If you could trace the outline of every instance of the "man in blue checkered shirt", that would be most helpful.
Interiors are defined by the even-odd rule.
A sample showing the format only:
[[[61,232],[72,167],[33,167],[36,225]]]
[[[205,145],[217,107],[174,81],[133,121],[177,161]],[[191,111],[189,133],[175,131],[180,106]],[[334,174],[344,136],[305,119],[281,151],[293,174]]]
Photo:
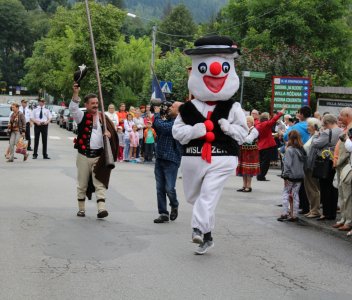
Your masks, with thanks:
[[[173,221],[178,217],[178,207],[179,203],[177,199],[176,189],[175,188],[178,170],[182,155],[182,148],[178,141],[175,140],[172,135],[172,127],[177,116],[179,107],[183,103],[179,102],[174,102],[168,110],[166,119],[162,119],[160,115],[160,107],[154,107],[154,126],[158,138],[156,146],[156,160],[154,173],[155,173],[157,196],[159,217],[154,220],[154,223],[161,223],[168,222],[170,218]],[[167,207],[167,203],[166,194],[169,199],[171,210],[170,217]]]

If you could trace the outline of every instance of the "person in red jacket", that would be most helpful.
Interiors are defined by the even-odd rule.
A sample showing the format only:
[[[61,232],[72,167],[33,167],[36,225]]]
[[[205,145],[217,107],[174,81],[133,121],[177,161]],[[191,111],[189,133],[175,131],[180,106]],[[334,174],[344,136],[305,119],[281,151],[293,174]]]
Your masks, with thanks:
[[[272,128],[276,123],[280,117],[285,113],[286,107],[282,107],[284,108],[269,120],[269,114],[265,112],[260,115],[260,122],[255,126],[259,133],[258,143],[260,166],[261,173],[257,176],[257,181],[268,181],[265,177],[269,169],[271,160],[277,160],[277,145],[272,135]]]

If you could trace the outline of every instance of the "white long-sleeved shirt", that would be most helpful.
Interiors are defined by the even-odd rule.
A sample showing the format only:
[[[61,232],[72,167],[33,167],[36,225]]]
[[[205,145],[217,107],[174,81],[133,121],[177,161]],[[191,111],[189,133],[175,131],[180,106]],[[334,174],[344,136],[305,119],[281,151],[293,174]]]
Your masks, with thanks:
[[[27,107],[26,106],[24,110],[23,106],[20,106],[19,108],[19,112],[20,110],[23,114],[24,113],[26,121],[26,123],[30,122],[32,113],[31,109]]]
[[[111,113],[107,111],[106,110],[105,115],[109,117],[109,118],[113,123],[115,127],[116,131],[117,129],[117,127],[119,123],[119,120],[116,112],[112,113]]]
[[[239,145],[243,144],[248,134],[248,129],[245,115],[239,103],[235,102],[230,110],[229,115],[227,119],[230,123],[230,127],[227,135],[229,135],[232,139],[236,140]],[[197,124],[193,126],[185,124],[182,119],[180,115],[178,115],[173,126],[172,131],[173,137],[177,140],[183,145],[188,144],[192,140],[201,137],[206,133],[201,130],[202,126],[197,127]],[[193,98],[192,102],[200,113],[207,119],[208,112],[213,112],[216,106],[214,105],[209,105],[202,101]]]
[[[96,122],[95,126],[93,123],[93,127],[91,135],[90,144],[90,148],[93,149],[99,149],[103,147],[103,137],[102,126],[98,117],[96,118]],[[71,101],[69,105],[69,109],[71,114],[73,118],[77,124],[80,124],[83,118],[84,114],[79,108],[79,101],[77,104],[75,101]]]
[[[250,130],[250,132],[245,139],[245,143],[252,144],[254,140],[258,138],[259,134],[258,130],[254,127],[251,127]]]

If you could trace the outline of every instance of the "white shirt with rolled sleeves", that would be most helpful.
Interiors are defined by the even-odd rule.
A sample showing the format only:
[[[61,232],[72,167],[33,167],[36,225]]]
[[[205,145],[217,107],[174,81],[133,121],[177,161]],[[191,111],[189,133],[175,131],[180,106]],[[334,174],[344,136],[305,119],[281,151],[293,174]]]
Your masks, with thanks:
[[[93,125],[93,127],[91,135],[90,144],[90,148],[93,149],[99,149],[103,147],[103,135],[101,123],[100,122],[98,117],[97,119],[97,125],[95,129]],[[80,124],[83,118],[84,114],[79,108],[79,102],[71,101],[69,105],[69,109],[71,114],[73,118],[77,124]]]
[[[52,117],[50,110],[48,109],[44,106],[43,107],[39,106],[32,111],[31,119],[34,121],[42,123],[45,122],[50,122]],[[40,117],[41,107],[42,109],[42,118],[40,118]]]

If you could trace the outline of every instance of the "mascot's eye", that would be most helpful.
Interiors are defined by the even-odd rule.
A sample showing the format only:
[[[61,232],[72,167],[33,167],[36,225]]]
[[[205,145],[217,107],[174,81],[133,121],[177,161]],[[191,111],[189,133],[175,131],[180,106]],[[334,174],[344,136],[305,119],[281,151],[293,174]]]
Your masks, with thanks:
[[[199,72],[203,74],[207,72],[207,67],[206,63],[202,62],[204,63],[200,63],[198,67]]]
[[[224,73],[228,73],[230,69],[230,64],[228,62],[224,62],[222,65],[222,69]]]

